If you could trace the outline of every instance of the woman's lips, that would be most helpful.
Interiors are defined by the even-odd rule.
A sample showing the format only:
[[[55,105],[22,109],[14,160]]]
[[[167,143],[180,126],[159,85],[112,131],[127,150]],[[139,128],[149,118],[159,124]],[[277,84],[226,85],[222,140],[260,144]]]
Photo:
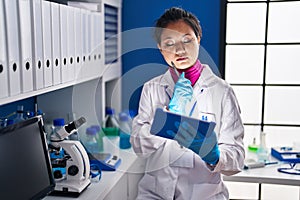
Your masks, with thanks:
[[[182,57],[177,59],[175,60],[180,62],[181,61],[183,61],[187,59],[187,57]]]

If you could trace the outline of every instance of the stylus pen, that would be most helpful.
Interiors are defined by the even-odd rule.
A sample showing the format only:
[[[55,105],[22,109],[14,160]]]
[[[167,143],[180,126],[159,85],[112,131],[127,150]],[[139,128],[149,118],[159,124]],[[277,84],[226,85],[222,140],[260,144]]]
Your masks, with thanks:
[[[190,118],[191,117],[193,113],[197,103],[197,102],[196,100],[189,114]]]
[[[172,68],[173,68],[178,78],[180,77],[178,76],[180,76],[178,71],[173,61],[171,61]]]
[[[265,162],[267,163],[263,162],[257,162],[255,163],[251,163],[244,166],[244,170],[245,169],[260,168],[266,166],[267,165],[278,164],[278,162]]]

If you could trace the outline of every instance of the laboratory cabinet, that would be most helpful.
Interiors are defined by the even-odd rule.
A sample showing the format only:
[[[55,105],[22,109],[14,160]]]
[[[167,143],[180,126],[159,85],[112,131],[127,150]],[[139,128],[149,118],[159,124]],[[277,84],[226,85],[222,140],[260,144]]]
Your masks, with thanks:
[[[82,107],[86,104],[73,104],[74,102],[83,103],[79,98],[84,98],[86,103],[91,97],[94,101],[100,116],[104,116],[105,106],[112,106],[119,112],[121,108],[121,90],[119,78],[121,77],[121,38],[120,34],[121,28],[121,8],[122,2],[118,0],[92,1],[98,4],[99,10],[95,11],[77,7],[44,0],[1,0],[0,6],[1,16],[1,38],[0,77],[1,87],[0,106],[31,97],[37,97],[38,106],[45,112],[49,111],[67,115],[75,106]],[[63,107],[71,109],[57,109],[56,103]],[[14,35],[10,34],[12,30],[18,30]],[[53,101],[53,107],[46,105]],[[58,96],[52,100],[49,96]],[[21,50],[16,49],[15,45],[19,46]],[[97,100],[91,95],[97,96]],[[25,89],[24,83],[28,84]]]

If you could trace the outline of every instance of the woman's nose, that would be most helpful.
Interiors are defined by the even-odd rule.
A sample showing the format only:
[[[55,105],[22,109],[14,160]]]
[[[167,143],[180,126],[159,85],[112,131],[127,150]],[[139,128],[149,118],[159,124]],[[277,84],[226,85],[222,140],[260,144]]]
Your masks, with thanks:
[[[174,52],[178,55],[183,55],[185,53],[185,49],[183,44],[181,43],[177,43],[175,46],[176,49],[174,50],[177,52]]]

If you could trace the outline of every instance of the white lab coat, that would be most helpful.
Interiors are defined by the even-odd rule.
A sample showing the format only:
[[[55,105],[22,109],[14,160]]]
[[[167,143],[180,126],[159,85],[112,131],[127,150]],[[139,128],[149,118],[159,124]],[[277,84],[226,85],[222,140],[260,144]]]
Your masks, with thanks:
[[[132,134],[130,139],[134,150],[138,156],[147,157],[146,169],[145,174],[139,183],[138,194],[137,199],[161,199],[165,200],[180,199],[186,200],[201,199],[229,199],[228,191],[222,180],[221,174],[232,175],[241,171],[245,155],[243,143],[244,130],[240,114],[240,109],[234,93],[231,87],[223,80],[214,75],[209,66],[205,65],[200,77],[194,86],[194,96],[193,101],[197,101],[196,108],[192,116],[200,118],[200,112],[214,113],[216,123],[215,132],[217,133],[220,152],[220,158],[218,163],[214,169],[210,169],[204,161],[196,154],[190,150],[179,145],[176,141],[167,139],[150,134],[150,130],[156,108],[162,108],[168,104],[172,96],[174,87],[174,82],[169,71],[164,74],[154,78],[146,83],[144,85],[140,100],[138,115],[134,118]]]

